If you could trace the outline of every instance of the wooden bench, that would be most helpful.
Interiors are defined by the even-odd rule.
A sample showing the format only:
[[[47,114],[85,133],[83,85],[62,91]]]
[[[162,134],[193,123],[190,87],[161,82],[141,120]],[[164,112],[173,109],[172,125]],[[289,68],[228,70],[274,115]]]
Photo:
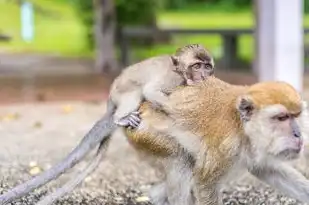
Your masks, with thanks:
[[[121,30],[121,40],[120,44],[121,56],[121,61],[124,67],[130,65],[129,53],[130,47],[129,43],[131,38],[133,37],[146,38],[150,36],[156,35],[160,35],[160,33],[171,35],[177,34],[190,35],[220,35],[222,39],[223,45],[223,51],[222,66],[226,69],[234,65],[238,59],[237,53],[238,49],[238,43],[240,35],[253,35],[255,29],[247,29],[243,28],[243,29],[236,28],[214,29],[164,29],[156,30],[148,28],[132,27],[126,27]],[[305,34],[309,33],[309,28],[303,30]]]

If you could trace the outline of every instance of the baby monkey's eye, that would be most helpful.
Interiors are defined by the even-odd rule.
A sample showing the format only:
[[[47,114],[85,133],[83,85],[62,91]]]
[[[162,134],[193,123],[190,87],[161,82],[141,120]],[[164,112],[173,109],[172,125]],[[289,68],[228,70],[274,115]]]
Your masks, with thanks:
[[[196,70],[201,68],[203,65],[203,63],[199,62],[194,64],[193,63],[192,68]]]
[[[206,69],[211,70],[213,69],[212,65],[208,63],[206,63],[205,66]]]

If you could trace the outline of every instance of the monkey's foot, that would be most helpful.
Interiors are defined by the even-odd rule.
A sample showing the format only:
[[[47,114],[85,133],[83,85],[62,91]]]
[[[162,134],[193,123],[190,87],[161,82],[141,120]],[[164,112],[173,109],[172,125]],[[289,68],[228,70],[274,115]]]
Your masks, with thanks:
[[[139,115],[140,113],[137,111],[133,112],[131,112],[131,113],[124,117],[123,117],[117,121],[114,122],[119,126],[126,127],[133,129],[136,128],[140,125],[141,119]]]

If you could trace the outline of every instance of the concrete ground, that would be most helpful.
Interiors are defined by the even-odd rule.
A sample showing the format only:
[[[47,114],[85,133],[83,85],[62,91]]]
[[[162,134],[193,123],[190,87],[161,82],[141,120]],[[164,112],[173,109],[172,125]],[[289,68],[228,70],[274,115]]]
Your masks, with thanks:
[[[61,103],[27,104],[19,104],[0,107],[0,175],[2,179],[0,185],[0,192],[27,179],[49,167],[63,158],[79,141],[92,126],[97,119],[104,113],[105,108],[105,104],[99,104],[83,102],[63,102]],[[74,205],[127,204],[125,205],[138,204],[149,204],[147,197],[147,191],[152,183],[158,181],[158,173],[142,161],[138,159],[124,137],[118,133],[116,133],[109,147],[108,152],[105,158],[98,169],[89,177],[85,181],[82,185],[76,188],[74,192],[63,198],[55,204],[60,205],[70,204]],[[222,191],[225,204],[301,204],[294,200],[279,194],[264,185],[256,183],[252,184],[252,179],[245,178],[233,183]],[[45,187],[37,191],[26,197],[11,204],[33,204],[49,190]],[[55,183],[51,183],[49,188],[54,188],[69,177],[71,174],[67,174]],[[73,170],[81,169],[85,163],[83,163]]]

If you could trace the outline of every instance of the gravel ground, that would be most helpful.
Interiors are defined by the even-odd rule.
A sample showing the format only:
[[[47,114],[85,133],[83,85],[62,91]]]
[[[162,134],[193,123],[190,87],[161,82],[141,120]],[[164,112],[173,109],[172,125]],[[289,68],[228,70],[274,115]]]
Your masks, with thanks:
[[[0,188],[0,194],[10,187],[30,178],[33,175],[48,168],[53,164],[60,160],[74,147],[93,124],[104,112],[105,108],[105,104],[95,104],[79,102],[72,103],[57,103],[12,105],[0,107],[0,141],[1,145],[0,154],[0,173],[1,177]],[[158,180],[160,175],[143,162],[138,159],[131,147],[129,147],[125,139],[118,133],[116,133],[110,145],[105,159],[100,166],[90,177],[86,178],[85,182],[72,193],[60,200],[54,204],[61,205],[98,205],[102,204],[109,205],[119,204],[134,205],[144,205],[149,204],[146,193],[150,186]],[[279,204],[294,205],[302,203],[279,194],[271,189],[260,183],[255,182],[252,178],[246,178],[234,182],[222,190],[224,204],[254,204],[252,205],[270,204],[274,205]],[[34,204],[41,197],[54,188],[69,177],[68,173],[57,181],[11,204],[19,205]],[[77,167],[77,169],[83,168],[84,162]]]

